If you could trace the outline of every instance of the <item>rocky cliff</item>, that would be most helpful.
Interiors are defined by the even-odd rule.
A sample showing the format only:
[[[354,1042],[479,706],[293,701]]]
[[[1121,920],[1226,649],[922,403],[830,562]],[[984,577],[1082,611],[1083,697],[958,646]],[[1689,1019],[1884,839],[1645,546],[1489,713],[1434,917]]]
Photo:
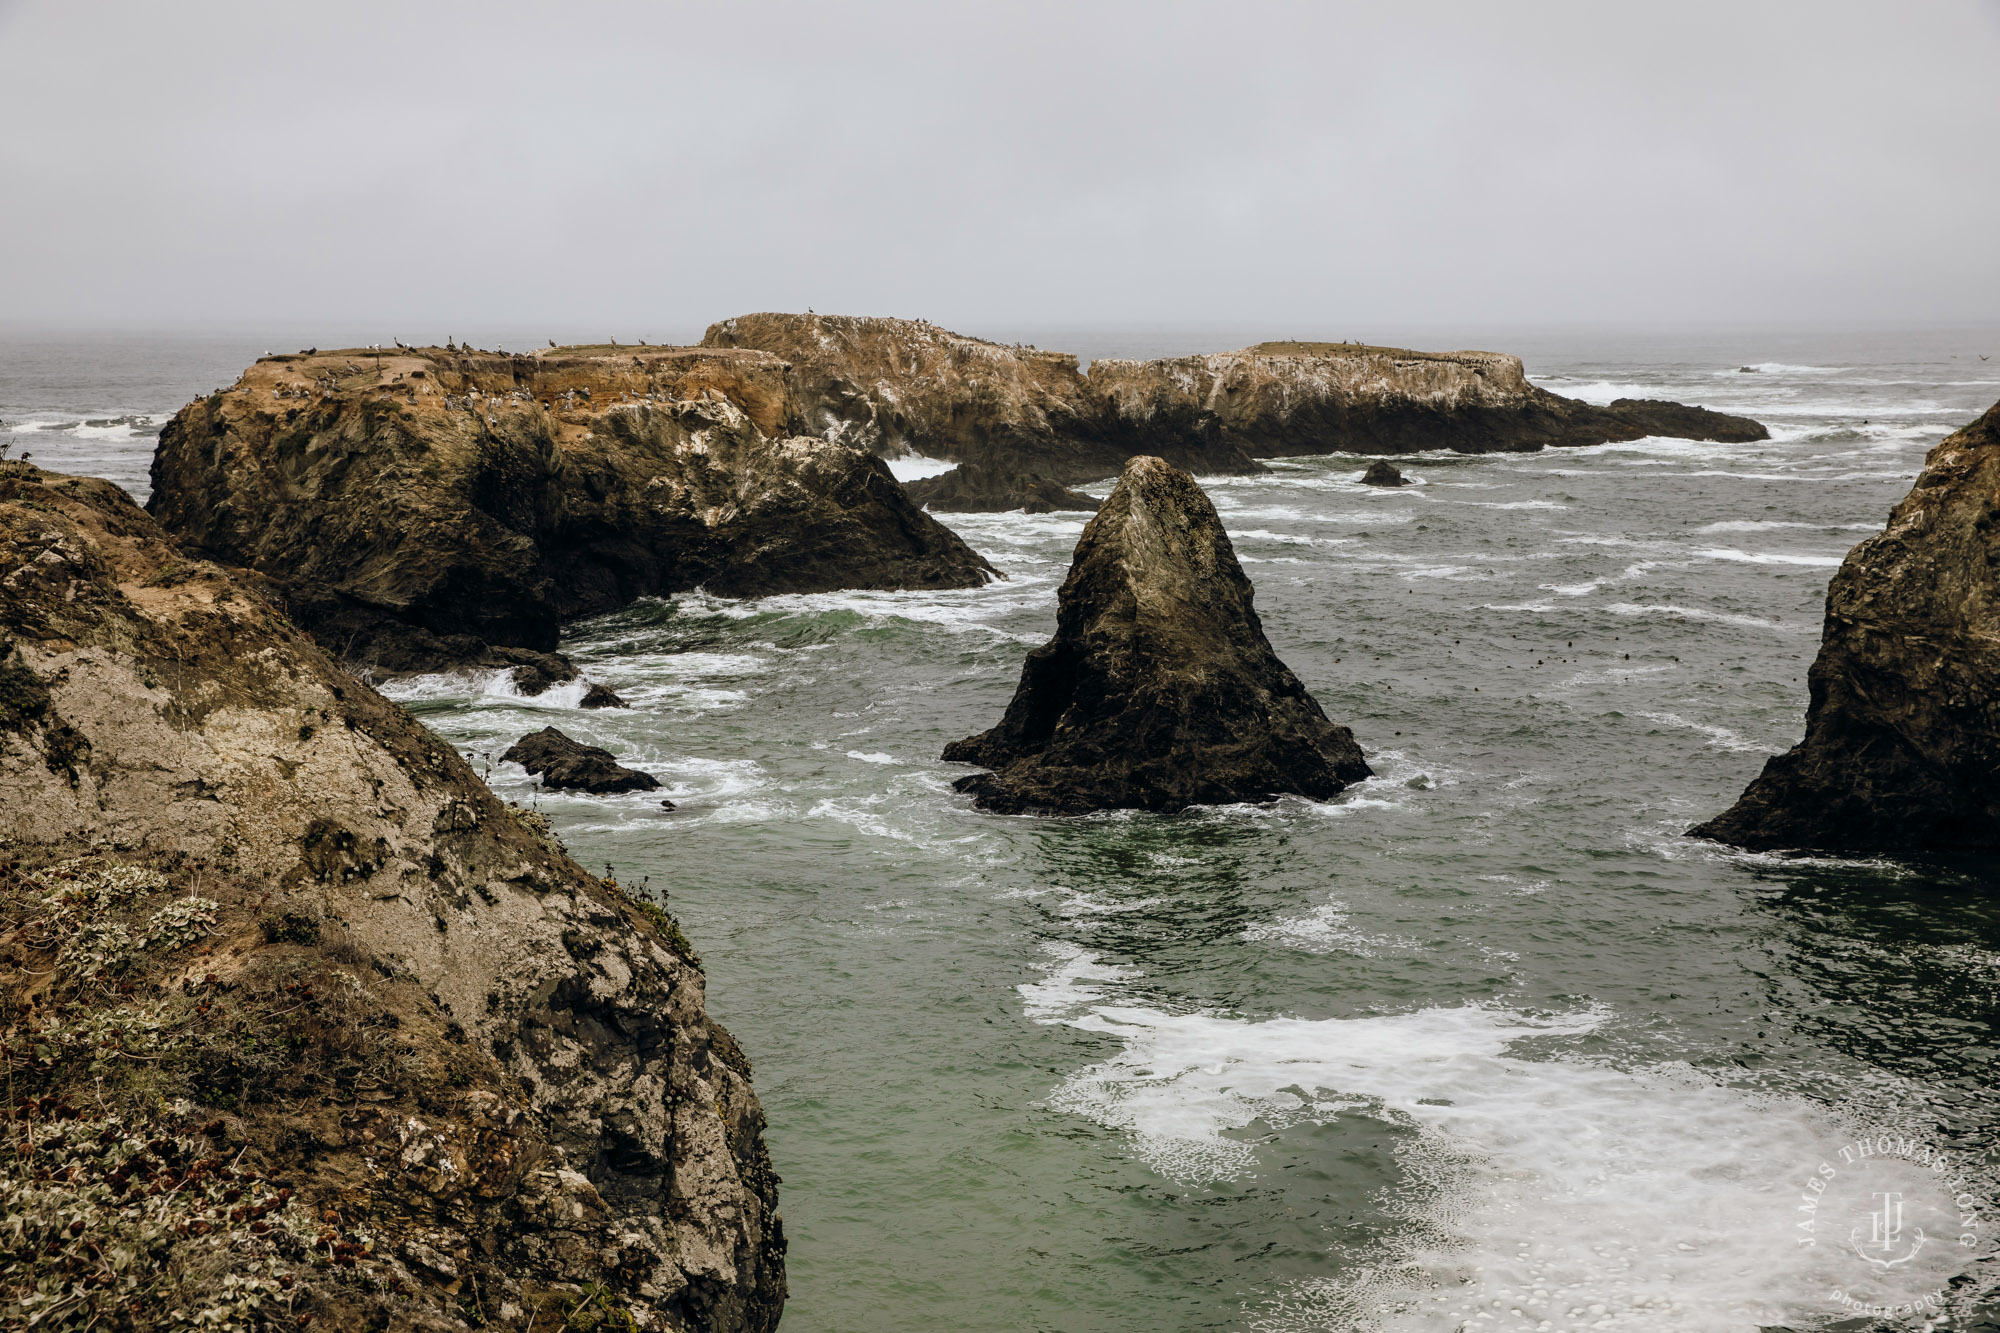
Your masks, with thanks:
[[[748,1062],[705,1011],[701,965],[669,916],[578,868],[537,821],[499,803],[449,746],[344,671],[267,603],[264,581],[187,556],[115,486],[0,463],[0,1054],[8,1080],[0,1170],[0,1321],[10,1327],[431,1329],[495,1327],[768,1330],[785,1298],[783,1232]]]
[[[1868,852],[2000,847],[2000,715],[1993,702],[2000,689],[2000,404],[1936,446],[1908,496],[1892,510],[1886,529],[1853,548],[1830,585],[1821,649],[1810,671],[1806,735],[1799,745],[1772,760],[1731,809],[1690,832],[1751,849],[1792,848]]]
[[[1065,484],[1113,475],[1135,454],[1155,454],[1193,472],[1247,472],[1261,468],[1238,449],[1220,443],[1200,420],[1126,418],[1107,404],[1071,354],[1008,346],[959,335],[920,320],[761,313],[727,319],[708,328],[701,346],[716,349],[755,349],[783,359],[788,388],[806,428],[889,457],[906,452],[999,470],[1028,470]]]
[[[1479,351],[1432,353],[1354,344],[1278,342],[1229,353],[1148,361],[1098,360],[1090,366],[1091,388],[1136,428],[1148,422],[1181,423],[1256,457],[1330,453],[1399,454],[1441,449],[1472,453],[1536,450],[1545,446],[1581,446],[1656,436],[1737,441],[1767,438],[1766,428],[1753,421],[1669,402],[1622,399],[1604,408],[1557,396],[1530,383],[1519,357]]]
[[[553,651],[563,620],[613,609],[638,596],[695,589],[742,596],[838,589],[972,587],[994,575],[985,561],[912,503],[879,460],[844,442],[804,437],[779,361],[754,352],[605,347],[518,356],[422,349],[264,357],[231,388],[189,405],[161,432],[149,509],[194,552],[266,573],[284,586],[293,617],[347,662],[395,671],[518,659],[516,650]]]
[[[1349,729],[1331,723],[1300,681],[1273,653],[1253,606],[1253,593],[1212,505],[1190,476],[1155,457],[1130,459],[1116,485],[1079,540],[1071,570],[1060,591],[1057,634],[1027,657],[1016,694],[996,728],[947,746],[943,758],[993,768],[955,783],[983,806],[1006,813],[1077,813],[1116,807],[1175,812],[1190,805],[1262,800],[1287,792],[1325,799],[1371,773]]]

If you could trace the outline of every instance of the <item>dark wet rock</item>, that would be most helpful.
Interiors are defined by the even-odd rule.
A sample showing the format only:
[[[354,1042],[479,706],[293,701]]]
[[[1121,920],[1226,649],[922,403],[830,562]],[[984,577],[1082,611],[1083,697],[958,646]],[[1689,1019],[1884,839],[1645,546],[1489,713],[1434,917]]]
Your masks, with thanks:
[[[164,428],[152,468],[151,512],[195,552],[269,575],[294,619],[346,662],[384,674],[493,663],[510,648],[552,654],[563,621],[698,587],[729,597],[848,589],[970,588],[996,576],[985,561],[909,499],[881,461],[853,445],[802,436],[780,362],[754,351],[583,348],[514,357],[415,348],[380,358],[352,352],[262,358],[231,388],[188,405]]]
[[[1375,461],[1363,474],[1359,479],[1362,484],[1385,487],[1399,487],[1412,484],[1395,466],[1385,461]]]
[[[630,706],[621,697],[607,687],[599,683],[592,683],[581,700],[579,706],[584,709],[623,708]]]
[[[1324,799],[1371,773],[1348,728],[1335,725],[1270,647],[1253,606],[1253,593],[1209,499],[1186,473],[1155,457],[1130,459],[1111,495],[1086,527],[1060,595],[1056,637],[1028,655],[1017,692],[996,728],[948,746],[943,758],[991,768],[954,784],[987,808],[1004,812],[1078,813],[1110,807],[1173,811],[1192,805],[1267,799],[1286,792]]]
[[[1738,368],[1738,373],[1759,373],[1756,367],[1745,365]]]
[[[1095,512],[1100,502],[1087,494],[1069,489],[1043,476],[1013,468],[963,464],[948,473],[904,484],[913,501],[936,512],[1003,512],[1019,510],[1034,514],[1062,511]]]
[[[1731,809],[1689,832],[1750,849],[1819,849],[1861,853],[2000,848],[2000,712],[1992,703],[2000,691],[2000,405],[1934,447],[1911,491],[1893,510],[1884,531],[1853,548],[1830,585],[1821,649],[1809,673],[1810,702],[1804,739],[1788,753],[1774,757]]]
[[[266,579],[189,556],[116,485],[0,461],[0,912],[11,925],[0,959],[0,1043],[8,1050],[7,1091],[70,1129],[70,1141],[9,1142],[0,1173],[9,1236],[0,1309],[42,1300],[49,1327],[145,1330],[185,1323],[207,1297],[288,1273],[286,1329],[310,1313],[312,1330],[614,1327],[760,1333],[776,1327],[785,1297],[785,1239],[749,1061],[706,1011],[701,963],[669,914],[577,866],[544,821],[502,804],[453,748],[339,665],[274,607]],[[62,933],[80,919],[133,946],[117,960],[117,986]],[[131,1032],[135,1010],[147,1019],[141,1056],[101,1059],[59,1032]],[[208,956],[143,937],[172,908],[215,946]],[[340,1263],[304,1264],[296,1236],[321,1236]],[[229,1198],[195,1179],[203,1164],[233,1173]],[[152,1162],[104,1146],[150,1141]],[[261,1319],[226,1300],[210,1311],[219,1318]],[[98,1281],[109,1254],[134,1281]],[[10,929],[31,913],[50,929]]]
[[[516,663],[512,671],[512,683],[521,694],[532,697],[540,695],[555,685],[576,679],[580,673],[568,659],[557,653],[542,653],[520,648],[498,647],[488,649],[485,655],[489,658]]]
[[[669,799],[662,798],[659,803],[661,809],[668,812],[674,812],[677,808],[676,804]]]
[[[658,789],[659,781],[648,773],[620,766],[608,751],[576,742],[552,726],[521,738],[501,755],[502,762],[519,762],[531,775],[539,775],[544,786],[555,789],[577,790],[592,794],[611,794]]]

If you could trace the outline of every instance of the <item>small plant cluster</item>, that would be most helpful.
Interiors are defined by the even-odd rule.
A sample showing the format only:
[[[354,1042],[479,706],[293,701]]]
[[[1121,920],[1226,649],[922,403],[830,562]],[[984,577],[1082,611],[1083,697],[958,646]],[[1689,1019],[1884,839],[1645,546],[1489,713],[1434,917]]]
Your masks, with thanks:
[[[159,908],[137,929],[113,915],[137,899],[169,889],[167,877],[152,868],[120,864],[92,866],[89,858],[76,858],[26,873],[23,877],[39,894],[30,916],[17,931],[15,937],[30,948],[54,954],[59,989],[92,982],[112,982],[132,967],[135,955],[150,950],[169,953],[192,946],[214,931],[220,908],[215,899],[190,895]]]
[[[56,1330],[171,1324],[232,1333],[300,1324],[290,1311],[299,1289],[295,1269],[314,1256],[320,1240],[289,1187],[278,1185],[216,1151],[213,1139],[222,1121],[187,1129],[196,1108],[180,1101],[152,1120],[81,1109],[65,1098],[46,1096],[9,1107],[0,1159],[0,1324]],[[218,1282],[201,1281],[205,1269],[229,1268]]]

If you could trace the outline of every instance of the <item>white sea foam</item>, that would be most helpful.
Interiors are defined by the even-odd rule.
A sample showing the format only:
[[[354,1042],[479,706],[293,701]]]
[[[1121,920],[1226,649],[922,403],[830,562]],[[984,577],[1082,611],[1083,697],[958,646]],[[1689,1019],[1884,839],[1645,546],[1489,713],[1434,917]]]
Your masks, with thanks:
[[[1792,521],[1768,521],[1732,520],[1711,523],[1694,530],[1699,533],[1752,532],[1786,529],[1800,529],[1826,531],[1878,531],[1880,524],[1820,524]]]
[[[1790,364],[1777,362],[1751,363],[1750,368],[1753,372],[1768,374],[1819,375],[1834,375],[1843,373],[1848,368]],[[1741,375],[1740,367],[1714,372],[1719,375]]]
[[[1619,398],[1659,398],[1663,391],[1660,386],[1653,386],[1605,381],[1584,382],[1553,378],[1531,377],[1531,381],[1553,393],[1595,405],[1604,406]]]
[[[1620,602],[1602,608],[1613,614],[1630,617],[1652,616],[1657,615],[1687,620],[1704,621],[1786,631],[1811,629],[1812,625],[1790,626],[1763,618],[1671,604],[1639,604]]]
[[[1769,754],[1783,753],[1783,747],[1776,747],[1748,740],[1729,728],[1695,721],[1667,712],[1646,712],[1639,715],[1663,725],[1693,730],[1707,736],[1711,747],[1733,751]]]
[[[1250,1326],[1275,1330],[1615,1329],[1638,1333],[1747,1331],[1819,1308],[1840,1277],[1835,1255],[1798,1246],[1795,1209],[1804,1179],[1851,1136],[1833,1114],[1815,1105],[1724,1087],[1682,1066],[1630,1072],[1570,1059],[1530,1059],[1518,1042],[1585,1035],[1610,1019],[1602,1008],[1544,1018],[1479,1005],[1349,1019],[1247,1019],[1098,1005],[1072,1023],[1121,1039],[1125,1049],[1063,1082],[1049,1104],[1128,1134],[1133,1152],[1157,1172],[1188,1185],[1256,1176],[1264,1168],[1257,1141],[1292,1125],[1361,1117],[1405,1131],[1396,1153],[1404,1180],[1379,1205],[1405,1224],[1399,1239],[1338,1277],[1291,1285],[1256,1314]]]
[[[1364,957],[1374,957],[1383,949],[1416,948],[1417,941],[1369,935],[1353,927],[1348,904],[1337,900],[1313,908],[1302,915],[1281,917],[1271,921],[1254,923],[1244,929],[1241,937],[1247,941],[1267,942],[1315,954],[1342,952]]]
[[[1691,552],[1695,557],[1743,563],[1793,565],[1811,567],[1837,567],[1843,563],[1844,556],[1755,552],[1747,552],[1730,548],[1705,548]]]
[[[1020,984],[1016,989],[1023,996],[1025,1016],[1038,1023],[1051,1024],[1065,1022],[1103,997],[1107,985],[1124,981],[1139,973],[1135,966],[1101,963],[1099,954],[1065,942],[1049,942],[1042,947],[1052,958],[1051,967],[1040,981]]]

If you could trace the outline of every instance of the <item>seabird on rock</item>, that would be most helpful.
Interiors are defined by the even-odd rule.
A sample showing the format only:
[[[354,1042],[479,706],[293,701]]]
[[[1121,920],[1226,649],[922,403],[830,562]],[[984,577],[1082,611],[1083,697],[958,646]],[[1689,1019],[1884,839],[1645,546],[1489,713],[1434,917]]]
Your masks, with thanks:
[[[555,340],[549,338],[548,343],[549,347],[553,348],[557,346]]]

